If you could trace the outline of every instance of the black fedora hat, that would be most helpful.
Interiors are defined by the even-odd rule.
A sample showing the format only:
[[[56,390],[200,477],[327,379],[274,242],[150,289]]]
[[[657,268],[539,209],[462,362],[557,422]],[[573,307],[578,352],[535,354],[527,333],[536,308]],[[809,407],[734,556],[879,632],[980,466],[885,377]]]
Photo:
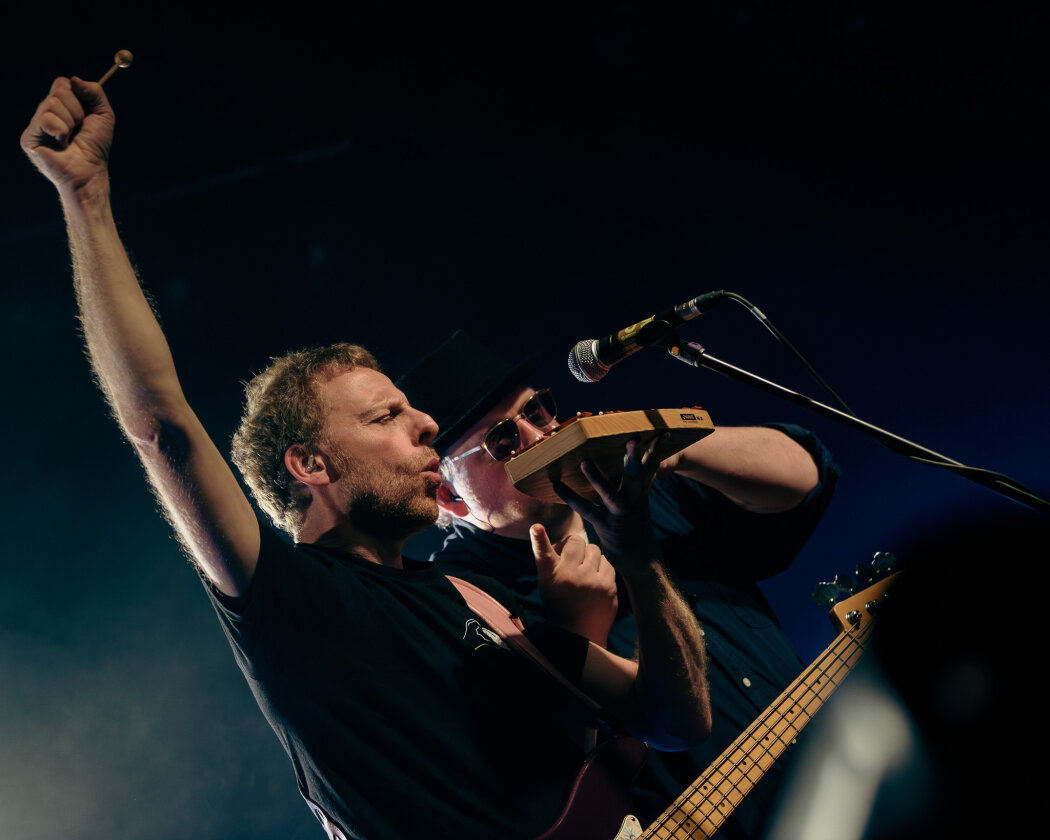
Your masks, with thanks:
[[[525,379],[536,368],[540,354],[534,354],[514,366],[461,329],[419,361],[396,381],[397,387],[405,393],[412,406],[427,413],[438,423],[439,433],[433,444],[438,453],[443,455],[448,446]]]

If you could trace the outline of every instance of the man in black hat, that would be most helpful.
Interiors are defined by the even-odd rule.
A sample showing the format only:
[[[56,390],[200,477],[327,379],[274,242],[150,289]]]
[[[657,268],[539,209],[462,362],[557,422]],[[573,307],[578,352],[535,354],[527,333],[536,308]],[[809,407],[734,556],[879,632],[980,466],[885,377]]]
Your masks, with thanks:
[[[827,451],[811,433],[796,426],[773,424],[754,428],[721,428],[662,463],[650,494],[651,515],[666,564],[693,605],[703,627],[710,665],[708,673],[714,723],[713,737],[686,753],[665,754],[652,765],[644,785],[660,807],[691,783],[755,719],[800,672],[802,664],[756,583],[787,568],[811,533],[830,500],[839,473]],[[535,557],[573,535],[598,538],[577,512],[585,508],[541,501],[518,492],[508,481],[503,462],[516,450],[542,439],[556,425],[556,407],[550,390],[535,390],[527,383],[539,357],[512,364],[464,332],[458,332],[397,381],[412,402],[435,417],[441,429],[433,444],[442,458],[442,485],[438,488],[439,521],[448,531],[442,547],[432,557],[446,573],[479,572],[495,577],[524,599],[539,605],[546,581],[537,582]],[[622,598],[618,615],[598,606],[585,616],[569,612],[549,616],[596,641],[628,657],[636,644],[633,619]],[[737,808],[722,830],[726,837],[758,837],[775,798],[781,761]]]

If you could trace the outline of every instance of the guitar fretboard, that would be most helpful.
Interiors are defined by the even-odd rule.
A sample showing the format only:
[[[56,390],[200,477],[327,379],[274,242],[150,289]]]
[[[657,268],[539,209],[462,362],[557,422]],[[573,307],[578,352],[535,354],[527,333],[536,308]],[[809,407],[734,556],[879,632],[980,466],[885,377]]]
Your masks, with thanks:
[[[642,840],[692,840],[711,837],[774,763],[794,741],[796,737],[850,672],[863,653],[875,622],[868,621],[859,627],[845,630],[702,775],[642,834]]]

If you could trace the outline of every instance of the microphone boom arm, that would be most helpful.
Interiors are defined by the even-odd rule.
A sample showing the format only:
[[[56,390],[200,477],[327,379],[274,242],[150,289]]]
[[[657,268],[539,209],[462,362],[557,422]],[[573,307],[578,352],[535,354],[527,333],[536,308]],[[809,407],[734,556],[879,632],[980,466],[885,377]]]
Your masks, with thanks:
[[[1011,478],[991,471],[970,467],[842,411],[819,402],[712,356],[700,345],[694,342],[681,342],[673,332],[662,343],[673,357],[694,367],[704,367],[824,415],[861,431],[875,438],[892,451],[921,462],[946,469],[1039,512],[1050,514],[1050,502],[1039,497]]]

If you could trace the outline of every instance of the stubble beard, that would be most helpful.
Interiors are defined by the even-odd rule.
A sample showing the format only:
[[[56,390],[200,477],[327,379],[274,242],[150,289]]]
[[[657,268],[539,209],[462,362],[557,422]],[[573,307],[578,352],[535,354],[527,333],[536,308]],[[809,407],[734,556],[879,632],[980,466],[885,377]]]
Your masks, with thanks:
[[[404,540],[435,523],[438,513],[436,498],[437,487],[427,487],[420,472],[396,472],[378,469],[355,461],[351,458],[341,458],[338,467],[347,484],[347,518],[355,529],[379,539]]]
[[[359,495],[351,502],[347,517],[356,529],[378,538],[402,540],[420,532],[434,523],[438,513],[436,500],[427,496],[408,499],[378,494],[374,492],[366,492]]]

